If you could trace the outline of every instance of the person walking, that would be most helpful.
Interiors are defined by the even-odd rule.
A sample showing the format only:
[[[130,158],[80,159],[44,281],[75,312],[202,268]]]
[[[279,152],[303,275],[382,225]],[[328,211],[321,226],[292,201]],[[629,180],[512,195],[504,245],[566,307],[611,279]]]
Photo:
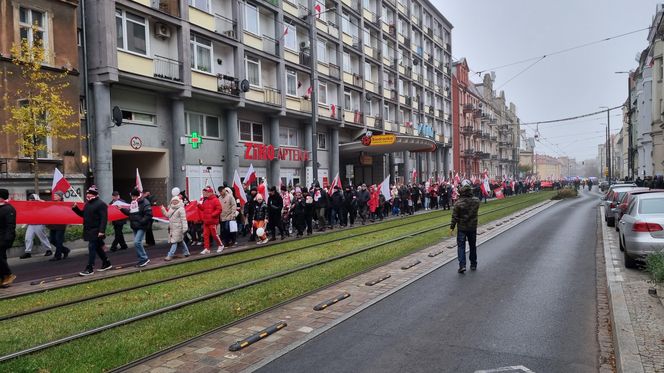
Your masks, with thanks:
[[[134,234],[134,245],[138,259],[136,266],[139,267],[143,267],[150,262],[143,245],[143,241],[145,233],[148,228],[153,216],[151,203],[146,198],[142,197],[141,192],[135,188],[130,192],[132,200],[130,204],[129,208],[124,207],[119,209],[129,217],[130,226]]]
[[[450,229],[452,233],[458,225],[457,240],[459,268],[457,273],[464,273],[466,270],[466,258],[465,249],[467,240],[470,247],[470,253],[469,257],[471,265],[471,270],[476,270],[477,266],[476,237],[477,235],[478,211],[480,204],[480,200],[473,196],[472,185],[468,180],[464,180],[461,184],[460,193],[460,197],[455,203],[453,208]]]
[[[113,253],[119,249],[122,250],[126,250],[128,247],[125,240],[123,232],[123,228],[127,221],[127,219],[121,219],[112,222],[113,227],[114,231],[114,239],[112,242],[110,249]],[[118,191],[114,191],[112,194],[112,198],[111,205],[116,205],[121,206],[126,204],[126,202],[120,198],[120,195]]]
[[[203,201],[197,205],[197,207],[201,214],[201,219],[203,223],[203,242],[204,248],[201,252],[201,254],[210,254],[210,236],[212,236],[218,246],[217,253],[221,253],[225,248],[217,233],[217,228],[222,210],[221,203],[210,186],[208,186],[203,189]]]
[[[282,241],[285,237],[284,227],[282,221],[283,200],[281,196],[277,191],[276,187],[274,186],[269,188],[267,204],[268,212],[268,222],[267,226],[273,241],[276,240],[276,232],[278,228],[280,235]]]
[[[263,244],[268,242],[267,228],[266,226],[269,221],[268,214],[268,209],[267,205],[264,200],[262,194],[258,193],[255,198],[254,211],[252,225],[253,233],[256,237],[257,241],[257,244]],[[259,229],[262,229],[262,234],[260,234]]]
[[[94,268],[96,256],[99,256],[102,262],[101,266],[97,271],[102,272],[111,269],[112,266],[103,249],[103,243],[108,216],[108,206],[98,196],[98,190],[93,184],[86,192],[86,201],[82,211],[75,202],[72,209],[75,213],[83,218],[83,239],[88,242],[88,262],[86,268],[78,274],[81,276],[88,276],[94,274]]]
[[[4,189],[0,189],[0,278],[2,288],[7,287],[12,284],[16,277],[12,272],[7,262],[7,252],[12,246],[16,236],[16,211],[14,207],[8,203],[9,197],[9,190],[2,188]]]
[[[362,184],[359,189],[357,193],[357,206],[362,225],[366,223],[368,211],[368,203],[370,199],[370,195],[367,189],[366,184]]]
[[[145,230],[145,246],[148,247],[155,246],[156,243],[153,232],[153,222],[151,218]],[[147,190],[143,190],[142,194],[144,199],[148,201],[151,207],[152,206],[156,205],[156,200],[155,196],[151,194],[151,192]]]
[[[294,197],[290,207],[290,213],[292,216],[294,228],[297,231],[296,236],[298,237],[302,237],[306,226],[305,219],[305,199],[299,187],[296,187]]]
[[[49,261],[57,261],[67,258],[71,250],[64,246],[65,234],[67,226],[66,224],[50,224],[45,227],[49,229],[49,239],[51,244],[54,245],[56,249],[53,258],[49,259]],[[53,201],[60,202],[64,201],[64,193],[61,191],[57,191],[52,195]]]
[[[190,255],[189,249],[184,241],[185,234],[188,230],[188,226],[186,213],[183,202],[179,196],[173,196],[168,211],[163,205],[161,208],[163,215],[167,217],[169,221],[169,238],[168,242],[172,244],[169,251],[164,259],[166,261],[170,261],[174,256],[179,243],[181,243],[183,247],[183,253],[185,257],[189,257]]]
[[[53,254],[51,245],[45,230],[45,226],[41,224],[28,224],[25,234],[25,250],[24,254],[20,256],[20,259],[24,259],[31,258],[32,251],[34,243],[34,238],[35,236],[40,240],[41,246],[47,248],[43,256],[50,256]],[[37,194],[30,194],[27,201],[42,201]]]
[[[221,228],[222,242],[226,248],[236,244],[237,221],[235,224],[235,230],[231,232],[231,222],[236,220],[237,214],[237,205],[231,189],[229,187],[225,187],[220,192],[221,213],[220,217],[221,223]]]

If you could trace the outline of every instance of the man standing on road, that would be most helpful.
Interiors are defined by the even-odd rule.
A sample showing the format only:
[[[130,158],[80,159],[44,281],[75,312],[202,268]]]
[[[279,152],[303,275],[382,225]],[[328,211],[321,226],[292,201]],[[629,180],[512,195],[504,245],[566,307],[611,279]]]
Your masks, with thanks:
[[[123,227],[128,220],[124,219],[112,221],[114,232],[114,239],[111,245],[110,251],[114,252],[117,251],[119,246],[119,250],[126,250],[128,247],[125,240],[123,232]],[[112,198],[111,205],[123,206],[126,202],[122,200],[118,191],[114,191],[112,194]]]
[[[6,189],[0,189],[0,280],[2,281],[1,286],[6,287],[10,285],[16,278],[7,264],[7,256],[6,252],[11,248],[16,236],[15,228],[16,228],[16,209],[8,203],[9,195],[9,191]]]
[[[480,200],[473,196],[472,187],[470,181],[465,180],[461,183],[460,194],[460,198],[454,203],[450,228],[452,233],[455,228],[458,224],[457,240],[459,268],[457,273],[464,273],[466,270],[466,264],[465,243],[467,238],[470,248],[469,258],[471,263],[471,270],[476,270],[477,266],[476,237],[477,235],[478,211],[480,204]]]
[[[141,192],[135,188],[130,193],[132,199],[129,208],[119,208],[125,215],[129,216],[130,226],[134,234],[134,245],[138,259],[137,267],[143,267],[150,262],[146,253],[142,242],[146,231],[151,223],[153,215],[151,205],[149,201],[141,196]]]
[[[80,276],[88,276],[94,274],[95,257],[98,255],[102,261],[102,266],[97,270],[101,272],[113,268],[102,247],[107,223],[108,213],[108,208],[106,204],[98,198],[98,189],[93,184],[86,192],[86,202],[82,211],[77,204],[72,205],[72,210],[79,216],[83,217],[83,239],[88,242],[88,263],[85,270],[79,273]]]

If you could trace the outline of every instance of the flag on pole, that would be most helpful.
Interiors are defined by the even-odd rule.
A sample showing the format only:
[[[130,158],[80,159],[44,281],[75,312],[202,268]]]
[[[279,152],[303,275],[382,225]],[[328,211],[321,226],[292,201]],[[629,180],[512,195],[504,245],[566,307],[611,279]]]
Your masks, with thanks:
[[[336,175],[329,186],[328,193],[329,194],[333,193],[335,187],[338,186],[341,188],[342,188],[342,184],[339,177],[339,173],[336,174]]]
[[[380,195],[381,193],[385,198],[388,202],[392,197],[390,191],[390,175],[388,175],[379,186]]]
[[[503,199],[505,198],[503,192],[503,188],[496,188],[494,191],[494,193],[497,199]]]
[[[52,194],[58,191],[65,193],[71,189],[71,185],[69,183],[64,177],[62,173],[60,172],[58,168],[55,168],[54,173],[54,175],[52,185]]]
[[[251,185],[257,178],[257,176],[252,164],[251,163],[244,178],[244,185]]]
[[[234,172],[233,185],[232,183],[233,190],[234,188],[235,195],[240,201],[240,205],[243,207],[247,201],[247,197],[242,184],[238,173],[236,169]]]
[[[414,169],[413,168],[411,177],[412,183],[416,183],[417,177],[417,171],[418,170]]]
[[[136,175],[135,186],[141,193],[143,190],[142,184],[138,168],[136,168]]]
[[[267,200],[267,193],[268,189],[266,179],[263,179],[261,183],[259,184],[257,189],[258,193],[262,195],[265,200]]]
[[[489,182],[488,173],[485,169],[485,172],[483,176],[482,184],[480,186],[481,191],[483,195],[483,196],[488,197],[489,195],[490,187]]]

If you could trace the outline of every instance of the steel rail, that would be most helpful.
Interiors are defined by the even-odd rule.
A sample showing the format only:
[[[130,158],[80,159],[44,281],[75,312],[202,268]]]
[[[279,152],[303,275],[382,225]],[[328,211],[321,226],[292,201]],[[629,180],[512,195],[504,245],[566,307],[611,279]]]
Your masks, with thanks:
[[[378,247],[383,246],[409,238],[421,234],[433,231],[450,225],[452,223],[446,223],[407,234],[391,239],[387,240],[345,253],[300,266],[268,276],[214,292],[185,301],[164,307],[105,325],[52,341],[35,346],[6,355],[0,357],[0,363],[63,344],[118,327],[123,326],[142,320],[159,315],[236,291],[266,282],[308,269],[369,251]],[[535,198],[519,202],[488,211],[479,215],[489,214],[497,211],[513,207],[530,201]]]

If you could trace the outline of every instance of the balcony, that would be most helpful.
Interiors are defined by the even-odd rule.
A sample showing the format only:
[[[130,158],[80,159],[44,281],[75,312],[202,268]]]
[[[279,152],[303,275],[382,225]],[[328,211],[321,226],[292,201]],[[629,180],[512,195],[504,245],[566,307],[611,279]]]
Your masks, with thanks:
[[[471,113],[475,111],[475,106],[472,104],[465,104],[463,107],[463,112],[464,114],[469,113]]]
[[[491,160],[497,160],[498,159],[498,155],[491,155]]]
[[[269,36],[265,35],[262,36],[263,41],[262,46],[262,50],[267,53],[274,55],[278,55],[278,48],[279,42],[275,39]]]
[[[264,102],[267,104],[277,106],[281,106],[282,104],[282,98],[281,93],[279,90],[269,87],[264,87],[265,97],[265,98]]]
[[[490,138],[492,141],[496,141],[497,140],[497,136],[495,135],[491,135]]]
[[[362,76],[356,73],[353,74],[353,79],[352,84],[358,86],[358,87],[362,87],[362,84],[363,80]]]
[[[490,138],[490,134],[486,132],[483,132],[481,135],[482,139],[489,140]]]
[[[155,55],[154,58],[154,77],[162,79],[180,82],[182,81],[181,76],[181,67],[182,65],[179,61],[161,56]]]
[[[217,14],[214,15],[215,21],[215,32],[233,40],[237,40],[237,23],[233,20]]]
[[[240,93],[239,86],[239,80],[231,76],[225,75],[217,75],[217,91],[220,93],[232,96],[239,97]]]
[[[344,115],[343,117],[345,122],[353,123],[362,125],[363,123],[363,116],[361,112],[357,110],[354,111],[344,110]]]
[[[328,67],[329,69],[329,76],[338,79],[340,79],[341,75],[340,74],[340,67],[334,64],[332,64],[330,63]]]
[[[462,150],[462,155],[467,157],[471,157],[474,156],[475,152],[473,149],[464,149],[466,150]]]
[[[470,126],[466,125],[468,126],[463,126],[460,128],[460,132],[465,135],[468,136],[472,135],[474,131],[473,126]]]
[[[158,9],[163,12],[175,17],[180,17],[179,5],[179,1],[177,0],[159,0],[158,3]]]

